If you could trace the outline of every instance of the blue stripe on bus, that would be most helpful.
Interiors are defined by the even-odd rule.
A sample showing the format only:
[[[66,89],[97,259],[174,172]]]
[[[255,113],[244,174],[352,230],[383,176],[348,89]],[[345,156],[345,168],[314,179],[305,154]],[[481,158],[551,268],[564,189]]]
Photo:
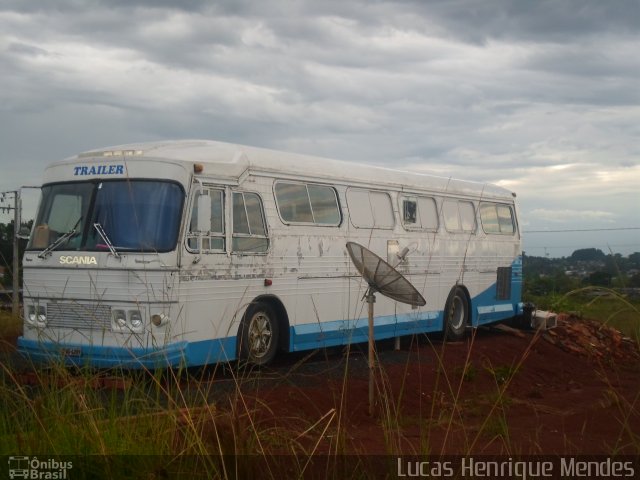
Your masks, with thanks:
[[[352,320],[342,320],[329,322],[305,324],[290,327],[290,347],[291,351],[297,351],[355,343],[368,341],[368,317]],[[442,331],[442,312],[420,312],[420,318],[417,313],[413,314],[392,315],[375,317],[374,328],[375,336],[377,340],[418,333]]]
[[[181,366],[202,365],[232,360],[236,358],[236,337],[190,342],[176,342],[160,348],[145,348],[141,347],[131,348],[111,346],[88,345],[47,341],[29,340],[19,337],[18,342],[18,351],[32,361],[38,363],[62,362],[69,366],[90,366],[100,368],[118,367],[136,369],[150,369]]]

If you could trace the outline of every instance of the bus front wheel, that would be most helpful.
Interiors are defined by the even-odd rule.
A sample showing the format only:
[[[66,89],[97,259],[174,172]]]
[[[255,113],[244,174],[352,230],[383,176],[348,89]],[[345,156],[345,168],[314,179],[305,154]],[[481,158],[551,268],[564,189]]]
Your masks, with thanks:
[[[469,317],[469,307],[466,295],[464,291],[461,287],[454,287],[450,293],[446,303],[444,314],[444,329],[445,339],[454,341],[461,340],[464,336]]]
[[[240,339],[240,354],[242,358],[255,365],[265,365],[269,363],[274,359],[277,352],[279,331],[277,318],[273,310],[268,304],[262,302],[258,302],[249,306],[241,324]]]

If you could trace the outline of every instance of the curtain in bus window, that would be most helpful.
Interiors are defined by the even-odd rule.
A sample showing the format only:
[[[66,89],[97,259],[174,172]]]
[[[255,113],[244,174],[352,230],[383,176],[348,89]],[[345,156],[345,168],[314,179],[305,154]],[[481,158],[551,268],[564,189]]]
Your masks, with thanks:
[[[438,221],[435,200],[432,198],[422,197],[418,197],[418,211],[422,229],[429,230],[437,230],[438,226]]]
[[[374,226],[378,228],[384,228],[388,229],[393,228],[394,224],[395,224],[392,207],[390,198],[388,194],[381,192],[370,192],[370,201],[374,222]]]
[[[371,228],[392,229],[395,223],[390,197],[388,193],[355,189],[347,189],[347,204],[349,209],[351,222],[355,227],[362,228]]]
[[[466,232],[471,232],[475,231],[475,209],[473,203],[465,201],[458,202],[461,224],[462,230]]]
[[[458,208],[457,201],[445,200],[442,207],[442,212],[444,219],[445,226],[448,231],[460,231],[460,224],[458,214]]]
[[[153,251],[167,251],[174,248],[177,238],[182,202],[182,191],[178,185],[166,182],[136,181],[104,182],[98,185],[94,218],[94,223],[101,224],[114,247],[123,249]],[[94,229],[90,234],[96,248],[103,249],[107,247]]]
[[[348,189],[347,192],[347,201],[351,223],[356,227],[361,228],[371,228],[374,223],[369,200],[369,192],[365,190]]]

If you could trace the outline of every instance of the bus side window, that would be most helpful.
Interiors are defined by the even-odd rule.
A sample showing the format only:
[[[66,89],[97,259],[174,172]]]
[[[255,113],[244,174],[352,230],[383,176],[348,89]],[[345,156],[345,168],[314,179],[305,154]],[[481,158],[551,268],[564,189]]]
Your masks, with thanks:
[[[284,223],[302,223],[329,226],[336,226],[340,224],[341,218],[336,192],[333,187],[325,185],[297,183],[277,181],[274,188],[277,208]]]
[[[458,204],[459,211],[462,231],[467,232],[474,232],[476,229],[476,218],[474,205],[472,202],[464,201],[459,201]]]
[[[500,228],[500,232],[504,234],[513,234],[515,231],[515,221],[514,223],[512,212],[510,207],[506,205],[497,205],[497,212]]]
[[[500,227],[498,217],[496,210],[496,205],[492,203],[482,203],[480,206],[480,216],[484,232],[488,234],[495,234],[500,233]]]
[[[468,201],[444,200],[442,207],[442,212],[446,229],[450,232],[462,232],[473,233],[476,229],[475,208],[473,203]]]
[[[496,234],[513,235],[515,232],[515,223],[512,210],[510,206],[502,204],[486,203],[482,203],[480,209],[480,216],[484,232],[490,234]]]
[[[212,189],[206,189],[211,201],[211,230],[206,232],[198,230],[197,222],[198,214],[198,199],[202,193],[198,192],[194,196],[189,229],[187,236],[187,246],[189,250],[194,253],[205,253],[222,251],[225,249],[224,228],[224,194],[222,190]]]
[[[436,204],[434,199],[429,197],[419,197],[418,202],[418,210],[421,226],[423,230],[438,231],[438,218]]]
[[[417,215],[417,203],[415,200],[403,199],[403,222],[406,224],[415,224]]]
[[[233,235],[232,248],[234,252],[253,252],[262,253],[267,251],[268,247],[268,243],[263,206],[260,198],[256,193],[240,192],[233,192]]]
[[[357,228],[368,228],[393,229],[395,222],[391,200],[389,194],[385,192],[364,190],[353,188],[348,188],[346,195],[350,218],[352,225]]]
[[[437,231],[438,227],[438,220],[436,204],[434,198],[421,196],[417,197],[402,197],[402,219],[405,227],[414,230]]]
[[[444,200],[442,206],[442,213],[447,231],[453,232],[460,231],[460,222],[458,214],[458,205],[457,201],[448,200]]]
[[[305,184],[282,182],[277,182],[275,186],[275,193],[280,213],[284,222],[294,222],[313,223],[313,217],[308,192]]]

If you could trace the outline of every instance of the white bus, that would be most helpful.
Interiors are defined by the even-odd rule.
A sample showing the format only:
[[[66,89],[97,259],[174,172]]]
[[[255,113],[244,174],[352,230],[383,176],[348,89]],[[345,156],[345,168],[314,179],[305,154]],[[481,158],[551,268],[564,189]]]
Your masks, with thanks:
[[[290,352],[367,341],[367,311],[362,299],[367,286],[353,266],[345,247],[347,241],[359,242],[396,265],[399,252],[409,252],[397,267],[427,300],[426,307],[415,308],[378,296],[375,308],[375,339],[381,339],[430,332],[444,332],[449,338],[461,338],[467,328],[503,320],[522,313],[522,256],[514,193],[497,186],[212,141],[179,141],[127,145],[86,152],[49,166],[45,171],[40,205],[24,258],[24,331],[18,342],[19,351],[37,361],[61,360],[68,364],[104,367],[148,368],[201,365],[243,358],[255,364],[268,364],[278,352]]]

